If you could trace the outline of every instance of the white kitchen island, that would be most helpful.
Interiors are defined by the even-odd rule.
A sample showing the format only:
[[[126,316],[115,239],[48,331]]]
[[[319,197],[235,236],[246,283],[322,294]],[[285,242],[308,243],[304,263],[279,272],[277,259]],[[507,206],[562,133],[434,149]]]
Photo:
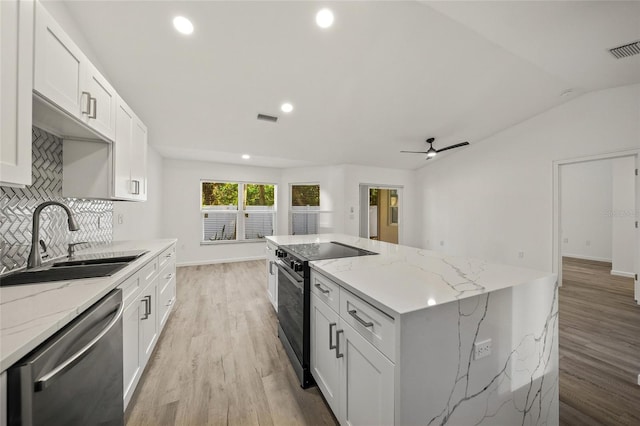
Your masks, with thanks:
[[[333,412],[342,424],[453,425],[527,425],[558,424],[558,363],[557,282],[554,274],[517,267],[487,263],[480,260],[447,256],[434,251],[423,250],[339,234],[266,237],[276,245],[305,244],[335,241],[376,252],[378,256],[363,256],[311,262],[311,371]]]

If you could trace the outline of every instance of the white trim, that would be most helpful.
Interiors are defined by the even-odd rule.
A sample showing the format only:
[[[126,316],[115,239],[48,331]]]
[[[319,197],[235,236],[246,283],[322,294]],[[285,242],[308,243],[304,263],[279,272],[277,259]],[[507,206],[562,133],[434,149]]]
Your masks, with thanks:
[[[585,260],[597,261],[601,262],[612,263],[612,259],[608,258],[604,258],[593,256],[574,254],[567,253],[563,253],[561,257],[567,257]]]
[[[552,191],[553,195],[552,214],[552,271],[557,275],[559,284],[562,287],[562,267],[560,269],[562,253],[562,243],[560,235],[560,190],[559,171],[561,165],[591,161],[632,156],[636,157],[636,168],[640,162],[640,149],[632,149],[623,151],[603,153],[596,155],[566,159],[552,161]],[[640,248],[636,243],[636,253],[640,252]],[[636,200],[636,204],[640,203],[640,200]]]
[[[263,255],[259,256],[245,257],[239,258],[217,259],[196,261],[182,262],[177,262],[176,265],[177,267],[190,266],[198,266],[215,264],[226,263],[231,263],[266,259],[266,256]]]
[[[630,272],[621,271],[611,270],[611,275],[625,277],[631,278],[635,278],[635,274]]]

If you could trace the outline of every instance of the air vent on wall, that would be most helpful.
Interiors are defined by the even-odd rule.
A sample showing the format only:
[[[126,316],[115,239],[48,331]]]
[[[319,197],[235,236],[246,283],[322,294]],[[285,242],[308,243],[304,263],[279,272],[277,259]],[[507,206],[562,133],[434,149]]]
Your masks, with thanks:
[[[632,43],[610,49],[608,50],[618,59],[619,59],[635,55],[640,53],[640,41]]]
[[[263,114],[258,114],[257,117],[258,120],[261,120],[273,122],[277,122],[278,118],[279,117]]]

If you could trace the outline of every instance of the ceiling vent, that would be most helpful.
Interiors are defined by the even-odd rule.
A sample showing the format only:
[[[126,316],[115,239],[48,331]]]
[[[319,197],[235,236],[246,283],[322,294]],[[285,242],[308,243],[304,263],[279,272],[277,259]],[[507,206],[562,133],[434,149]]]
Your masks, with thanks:
[[[277,122],[278,118],[277,116],[273,116],[264,114],[258,114],[257,117],[258,120],[260,120],[272,122]]]
[[[617,58],[619,59],[635,55],[640,53],[640,41],[636,42],[617,47],[608,50]]]

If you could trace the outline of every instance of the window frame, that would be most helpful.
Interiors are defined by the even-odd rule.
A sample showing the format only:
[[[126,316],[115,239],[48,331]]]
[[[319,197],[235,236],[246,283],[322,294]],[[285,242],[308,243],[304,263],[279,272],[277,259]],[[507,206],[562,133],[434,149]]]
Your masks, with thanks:
[[[293,213],[301,213],[314,214],[317,216],[316,221],[316,230],[315,234],[318,234],[320,230],[320,216],[322,203],[321,198],[321,186],[320,182],[297,182],[293,183],[289,183],[289,191],[288,214],[288,234],[293,236]],[[307,206],[306,210],[299,209],[294,211],[294,207],[306,207],[304,206],[293,206],[293,186],[318,186],[319,194],[319,206]],[[294,234],[297,235],[315,235],[313,234]]]
[[[255,238],[247,239],[245,221],[248,213],[271,213],[273,216],[272,222],[273,226],[273,235],[277,235],[277,202],[278,184],[271,182],[249,181],[238,181],[219,179],[200,179],[199,186],[200,222],[201,227],[200,234],[200,245],[234,244],[239,243],[249,243],[264,242],[267,238]],[[234,209],[226,208],[211,208],[220,206],[202,206],[203,190],[203,183],[219,183],[234,184],[238,185],[238,195],[237,204]],[[235,229],[236,238],[228,240],[205,240],[204,217],[205,214],[219,214],[222,213],[235,213],[236,217],[235,222]],[[272,185],[274,188],[274,200],[273,209],[247,210],[244,198],[244,185]]]

